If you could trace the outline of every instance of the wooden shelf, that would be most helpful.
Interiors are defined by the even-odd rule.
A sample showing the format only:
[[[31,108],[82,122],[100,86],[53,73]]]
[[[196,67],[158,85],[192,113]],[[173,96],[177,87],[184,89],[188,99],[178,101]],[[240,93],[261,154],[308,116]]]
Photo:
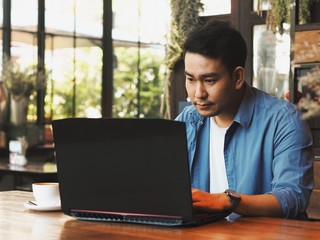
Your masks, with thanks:
[[[306,24],[296,25],[295,28],[296,32],[303,31],[318,30],[320,29],[320,23],[310,23]]]

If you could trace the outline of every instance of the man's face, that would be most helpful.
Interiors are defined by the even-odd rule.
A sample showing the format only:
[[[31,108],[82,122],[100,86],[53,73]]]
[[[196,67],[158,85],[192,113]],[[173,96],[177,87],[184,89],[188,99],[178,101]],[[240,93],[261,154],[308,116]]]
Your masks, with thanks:
[[[185,56],[185,64],[186,88],[189,98],[199,112],[199,114],[205,117],[211,117],[221,115],[230,115],[234,114],[237,100],[233,99],[236,91],[236,86],[234,77],[230,75],[225,66],[221,64],[220,60],[209,58],[199,54],[187,52]]]

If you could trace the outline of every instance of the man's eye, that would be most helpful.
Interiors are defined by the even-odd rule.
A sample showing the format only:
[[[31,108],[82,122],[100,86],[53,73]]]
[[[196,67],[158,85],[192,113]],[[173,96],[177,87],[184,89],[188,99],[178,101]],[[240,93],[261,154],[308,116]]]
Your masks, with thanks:
[[[212,84],[216,82],[216,80],[212,79],[206,79],[205,82],[209,84]]]

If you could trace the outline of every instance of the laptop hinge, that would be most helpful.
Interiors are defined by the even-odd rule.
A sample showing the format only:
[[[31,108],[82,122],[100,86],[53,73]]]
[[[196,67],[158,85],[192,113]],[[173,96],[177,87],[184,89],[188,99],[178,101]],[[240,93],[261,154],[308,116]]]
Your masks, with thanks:
[[[116,212],[103,211],[85,210],[72,209],[70,212],[70,215],[78,219],[85,220],[105,221],[112,222],[119,222],[134,223],[149,224],[153,224],[169,226],[178,226],[183,224],[183,220],[181,216],[160,215],[156,214],[144,214]]]

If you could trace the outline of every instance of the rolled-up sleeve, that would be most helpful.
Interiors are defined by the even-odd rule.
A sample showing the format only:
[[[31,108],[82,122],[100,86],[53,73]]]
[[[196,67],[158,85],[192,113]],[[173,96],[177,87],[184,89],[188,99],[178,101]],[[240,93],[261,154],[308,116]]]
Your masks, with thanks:
[[[314,156],[312,146],[313,144],[312,137],[306,122],[301,120],[299,112],[295,111],[292,111],[287,113],[284,119],[280,119],[277,131],[275,135],[274,146],[274,157],[272,166],[274,175],[272,183],[272,190],[270,193],[277,197],[281,206],[283,213],[286,218],[303,218],[303,216],[309,203],[311,193],[314,187],[313,168]]]

